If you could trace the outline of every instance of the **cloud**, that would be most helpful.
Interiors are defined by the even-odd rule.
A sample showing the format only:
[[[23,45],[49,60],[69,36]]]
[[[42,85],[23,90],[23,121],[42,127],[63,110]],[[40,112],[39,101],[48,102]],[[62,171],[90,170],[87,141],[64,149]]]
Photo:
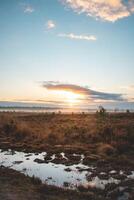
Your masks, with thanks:
[[[60,34],[57,36],[61,37],[65,37],[70,39],[79,40],[84,40],[91,41],[95,41],[98,39],[93,35],[76,35],[72,33],[68,34]]]
[[[122,18],[127,17],[133,14],[134,12],[134,0],[127,0],[129,1],[123,0],[60,0],[61,2],[70,7],[75,11],[79,13],[86,13],[88,17],[89,16],[95,17],[97,19],[102,19],[108,21],[113,22]]]
[[[70,84],[66,84],[58,82],[48,81],[49,82],[45,81],[42,84],[43,87],[49,90],[55,90],[64,91],[62,90],[66,91],[76,93],[83,95],[84,95],[86,100],[95,101],[95,100],[106,101],[123,101],[126,99],[124,99],[122,94],[112,93],[106,93],[97,91],[90,89],[87,87],[83,87],[78,85]]]
[[[42,103],[45,104],[43,103],[48,104],[57,104],[57,105],[62,103],[62,101],[55,100],[51,100],[39,99],[13,99],[12,102],[16,102],[27,103],[40,103],[40,104]],[[2,102],[1,100],[0,102]]]
[[[32,5],[24,4],[22,4],[22,6],[24,13],[29,13],[29,14],[34,12],[35,10]]]
[[[1,101],[0,99],[0,107],[5,108],[3,107],[7,107],[8,109],[8,107],[21,108],[37,108],[41,109],[39,108],[52,109],[57,109],[61,107],[62,106],[64,106],[61,101],[49,101],[51,102],[47,101],[31,101],[33,100],[29,101],[31,100],[27,101],[19,101],[21,100],[17,101],[18,100],[12,101]]]
[[[56,27],[56,25],[54,21],[50,20],[48,20],[46,24],[47,29],[52,29]]]

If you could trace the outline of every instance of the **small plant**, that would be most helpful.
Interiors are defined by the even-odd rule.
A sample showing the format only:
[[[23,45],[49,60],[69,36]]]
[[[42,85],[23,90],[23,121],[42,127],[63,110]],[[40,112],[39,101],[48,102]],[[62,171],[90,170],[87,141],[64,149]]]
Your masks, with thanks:
[[[99,106],[99,107],[96,113],[97,117],[102,118],[102,119],[106,117],[107,115],[106,110],[103,106]]]

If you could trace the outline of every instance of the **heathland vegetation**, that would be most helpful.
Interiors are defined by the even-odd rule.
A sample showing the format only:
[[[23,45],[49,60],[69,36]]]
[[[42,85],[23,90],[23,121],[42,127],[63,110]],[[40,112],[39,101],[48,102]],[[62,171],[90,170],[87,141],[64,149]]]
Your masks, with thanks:
[[[95,114],[89,114],[85,113],[79,114],[57,114],[53,113],[37,114],[15,113],[0,113],[0,148],[14,148],[23,150],[24,149],[31,151],[39,150],[46,150],[50,151],[54,149],[55,151],[62,148],[67,151],[67,150],[78,151],[90,151],[89,146],[94,147],[94,150],[99,148],[99,152],[106,153],[127,153],[132,151],[134,147],[134,113],[101,113],[99,112]]]
[[[134,165],[133,155],[134,151],[134,113],[127,112],[125,113],[107,113],[101,106],[100,109],[97,113],[92,114],[86,113],[73,113],[69,114],[55,113],[15,113],[17,112],[9,113],[0,112],[0,149],[4,150],[9,149],[30,152],[40,152],[45,151],[48,153],[46,159],[50,160],[51,155],[56,154],[57,158],[53,162],[58,164],[62,161],[58,153],[65,152],[68,159],[64,164],[69,165],[74,164],[79,162],[79,156],[78,160],[73,156],[73,153],[84,154],[83,164],[91,166],[91,165],[96,166],[99,171],[95,171],[93,175],[98,174],[103,171],[104,173],[113,169],[119,172],[121,168],[126,174],[134,170]],[[69,200],[80,199],[84,200],[89,199],[106,199],[107,194],[111,194],[108,199],[115,199],[120,194],[116,185],[108,185],[104,191],[98,190],[91,188],[86,189],[80,186],[77,191],[72,191],[42,184],[39,179],[26,177],[18,172],[2,167],[0,169],[0,198],[7,200],[8,199],[15,199],[25,200],[31,198],[37,200],[41,199],[60,200]],[[133,199],[134,195],[133,186],[133,180],[127,180],[123,179],[125,182],[121,182],[121,186],[129,188],[130,199]],[[120,179],[122,175],[116,175],[116,179]],[[39,158],[37,162],[40,162]]]

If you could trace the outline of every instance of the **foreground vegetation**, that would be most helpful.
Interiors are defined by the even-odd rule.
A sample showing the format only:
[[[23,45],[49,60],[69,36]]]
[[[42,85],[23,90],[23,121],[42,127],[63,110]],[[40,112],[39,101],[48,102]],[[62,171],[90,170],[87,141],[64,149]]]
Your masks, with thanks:
[[[37,114],[15,113],[0,113],[0,148],[8,148],[25,149],[31,151],[40,151],[44,150],[53,151],[58,151],[58,149],[68,151],[82,151],[87,152],[91,150],[96,151],[107,154],[114,153],[118,153],[122,154],[130,152],[134,150],[134,113],[109,114],[102,116],[98,114],[57,114],[53,113]]]
[[[69,163],[76,163],[77,161],[72,157],[72,153],[83,153],[85,156],[83,163],[87,165],[91,165],[91,163],[99,167],[100,171],[106,171],[113,168],[117,170],[123,169],[132,171],[134,168],[134,162],[133,158],[134,152],[134,113],[116,113],[110,114],[103,112],[99,112],[94,114],[84,114],[86,113],[78,114],[64,114],[46,113],[42,114],[28,113],[0,113],[0,149],[8,149],[32,152],[36,152],[47,151],[48,155],[48,159],[54,153],[58,155],[58,153],[65,152],[69,159]],[[81,187],[76,191],[72,191],[45,185],[41,183],[38,179],[26,177],[18,172],[6,168],[0,167],[0,199],[7,200],[11,199],[16,200],[25,200],[29,199],[38,200],[68,200],[79,199],[83,200],[90,199],[115,199],[119,194],[118,189],[114,186],[108,186],[104,192],[97,190],[91,188],[87,190]],[[131,181],[122,183],[126,188],[130,190],[130,199],[134,199],[134,182],[132,179]],[[61,162],[60,158],[55,163],[59,163]],[[108,193],[112,196],[106,197]]]

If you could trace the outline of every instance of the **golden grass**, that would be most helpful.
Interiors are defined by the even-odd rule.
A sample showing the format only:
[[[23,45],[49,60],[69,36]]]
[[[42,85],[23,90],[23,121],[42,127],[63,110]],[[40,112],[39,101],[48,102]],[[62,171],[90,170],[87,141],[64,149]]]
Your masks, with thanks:
[[[58,114],[50,113],[40,114],[6,113],[0,113],[0,147],[20,147],[28,148],[33,150],[40,149],[42,150],[49,146],[53,148],[54,146],[59,147],[67,146],[71,148],[75,147],[86,150],[91,146],[94,146],[102,151],[107,153],[119,151],[121,153],[127,152],[134,149],[134,113],[110,114],[105,115],[107,116],[100,116],[97,114]],[[100,148],[99,144],[103,144],[103,148]]]

